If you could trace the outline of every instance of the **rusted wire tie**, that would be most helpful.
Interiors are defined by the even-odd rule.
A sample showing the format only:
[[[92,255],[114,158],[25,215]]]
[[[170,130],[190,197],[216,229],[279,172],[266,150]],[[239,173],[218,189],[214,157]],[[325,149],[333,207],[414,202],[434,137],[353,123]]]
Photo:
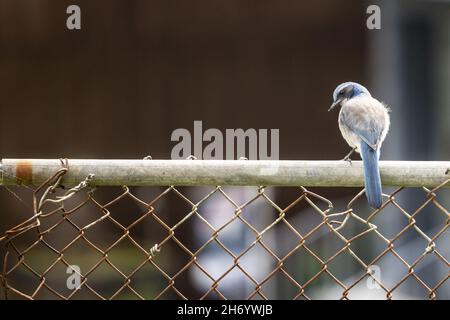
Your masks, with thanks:
[[[12,235],[25,232],[30,229],[41,226],[39,218],[42,214],[42,208],[44,204],[49,202],[54,203],[62,203],[62,207],[64,201],[68,199],[81,190],[89,186],[90,181],[94,178],[94,174],[90,174],[76,186],[68,190],[64,195],[55,199],[49,199],[48,195],[54,192],[57,187],[60,186],[61,181],[66,172],[69,170],[68,165],[68,159],[59,159],[63,167],[60,169],[43,183],[33,192],[34,212],[33,216],[11,229],[6,231],[4,236],[0,237],[0,241]],[[48,184],[48,186],[38,201],[37,200],[37,193]],[[55,181],[51,183],[54,179]]]
[[[39,209],[40,208],[46,203],[48,202],[53,203],[62,203],[62,205],[65,200],[67,200],[77,193],[83,189],[88,187],[91,181],[95,176],[95,174],[91,173],[87,175],[87,177],[76,186],[68,190],[63,196],[59,196],[54,199],[44,198],[41,198],[40,205]],[[59,183],[60,179],[58,179],[58,181],[53,185],[50,187],[56,187]]]

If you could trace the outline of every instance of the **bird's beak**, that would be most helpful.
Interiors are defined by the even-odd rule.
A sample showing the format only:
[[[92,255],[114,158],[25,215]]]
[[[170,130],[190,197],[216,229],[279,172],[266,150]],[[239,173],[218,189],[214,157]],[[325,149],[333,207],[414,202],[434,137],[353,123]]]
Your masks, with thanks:
[[[335,107],[340,105],[342,103],[342,99],[339,99],[334,102],[333,103],[328,110],[329,111],[330,111],[335,108]]]

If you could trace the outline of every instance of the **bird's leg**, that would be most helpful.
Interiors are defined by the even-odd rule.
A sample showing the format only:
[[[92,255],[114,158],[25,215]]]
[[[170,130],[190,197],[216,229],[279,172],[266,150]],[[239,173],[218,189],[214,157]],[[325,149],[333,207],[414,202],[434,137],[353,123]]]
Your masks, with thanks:
[[[354,153],[357,148],[358,147],[354,147],[342,160],[344,161],[348,161],[351,165],[352,159],[351,161],[350,156]]]

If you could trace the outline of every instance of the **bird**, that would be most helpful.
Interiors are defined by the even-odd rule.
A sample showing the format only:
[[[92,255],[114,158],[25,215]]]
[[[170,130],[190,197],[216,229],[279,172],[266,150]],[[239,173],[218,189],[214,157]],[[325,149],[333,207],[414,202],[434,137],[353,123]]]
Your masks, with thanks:
[[[333,92],[333,102],[328,111],[330,111],[336,107],[341,107],[338,118],[338,122],[339,128],[343,137],[352,149],[343,159],[351,163],[350,155],[355,151],[360,153],[363,162],[365,191],[367,200],[370,206],[374,208],[380,208],[382,204],[382,189],[379,168],[380,149],[385,139],[390,127],[390,109],[383,103],[372,97],[367,88],[360,84],[350,81],[339,84]]]

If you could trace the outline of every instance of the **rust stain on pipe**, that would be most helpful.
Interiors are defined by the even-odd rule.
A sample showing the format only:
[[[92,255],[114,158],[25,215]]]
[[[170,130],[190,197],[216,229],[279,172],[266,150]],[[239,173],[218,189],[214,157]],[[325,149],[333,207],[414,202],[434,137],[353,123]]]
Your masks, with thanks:
[[[29,161],[23,160],[25,161],[19,161],[16,166],[16,175],[15,173],[17,184],[22,185],[20,184],[31,185],[32,183],[32,179],[33,167],[31,162]]]

